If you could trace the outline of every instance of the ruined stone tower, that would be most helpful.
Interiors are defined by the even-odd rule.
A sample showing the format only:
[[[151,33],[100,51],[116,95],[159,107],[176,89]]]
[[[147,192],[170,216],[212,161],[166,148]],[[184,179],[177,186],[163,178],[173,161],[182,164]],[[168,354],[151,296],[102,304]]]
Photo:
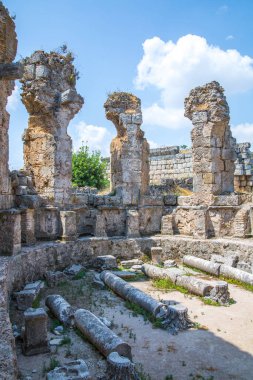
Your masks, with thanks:
[[[9,140],[8,136],[9,122],[9,115],[6,109],[7,101],[14,88],[14,80],[10,80],[8,75],[3,76],[1,73],[0,80],[0,158],[1,156],[0,165],[0,209],[6,209],[13,206],[13,202],[11,194],[11,186],[10,182],[8,161],[9,157]],[[0,1],[0,61],[1,69],[7,64],[11,64],[16,55],[17,45],[17,40],[15,30],[15,25],[7,10]]]
[[[144,133],[140,128],[142,122],[141,103],[139,98],[131,94],[123,92],[115,92],[110,94],[104,105],[107,119],[113,122],[117,131],[117,136],[112,140],[110,148],[111,154],[111,190],[116,191],[117,195],[121,196],[124,205],[138,205],[139,198],[147,192],[149,183],[149,145],[147,141],[144,137]]]
[[[185,116],[189,118],[193,124],[193,128],[191,133],[192,145],[193,175],[193,189],[195,193],[199,193],[216,195],[233,192],[234,188],[234,171],[235,169],[234,162],[236,158],[235,145],[235,141],[232,137],[229,124],[229,108],[225,97],[223,89],[216,80],[201,87],[197,87],[190,92],[189,97],[185,99]]]
[[[56,204],[63,204],[68,202],[71,185],[71,180],[72,172],[71,168],[72,162],[72,141],[67,132],[67,128],[70,121],[81,108],[83,104],[83,98],[77,94],[75,86],[76,80],[76,75],[71,54],[63,55],[53,52],[49,54],[42,51],[36,51],[33,55],[25,60],[25,71],[22,81],[22,100],[29,114],[29,123],[23,137],[24,143],[24,155],[25,169],[30,172],[33,178],[35,187],[40,196],[52,201]]]

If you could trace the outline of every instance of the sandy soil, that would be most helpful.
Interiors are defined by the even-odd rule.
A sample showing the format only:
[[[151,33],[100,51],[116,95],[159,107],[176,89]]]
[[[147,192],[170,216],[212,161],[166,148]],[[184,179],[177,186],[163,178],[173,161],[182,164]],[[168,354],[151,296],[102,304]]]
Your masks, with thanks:
[[[132,346],[133,360],[142,373],[142,380],[182,380],[186,379],[225,380],[229,379],[244,380],[253,379],[253,293],[233,285],[229,285],[231,296],[236,302],[228,307],[216,307],[203,304],[199,298],[183,294],[177,291],[171,291],[167,292],[156,290],[148,280],[132,282],[133,285],[159,299],[174,300],[187,306],[191,320],[198,323],[199,327],[205,326],[206,330],[195,328],[172,336],[166,331],[154,328],[150,322],[144,320],[142,316],[134,316],[132,311],[126,308],[123,300],[110,291],[93,289],[91,278],[91,274],[87,273],[84,279],[72,281],[70,285],[66,284],[53,289],[47,288],[43,291],[41,306],[43,306],[44,298],[47,294],[62,294],[73,306],[87,308],[99,316],[103,316],[113,322],[113,330]],[[45,379],[45,375],[50,363],[50,358],[55,358],[62,364],[77,358],[82,358],[86,361],[91,373],[97,378],[105,373],[106,365],[105,359],[86,341],[76,334],[75,330],[69,330],[64,333],[71,339],[69,343],[58,348],[53,347],[51,353],[29,357],[22,356],[20,342],[17,346],[18,360],[21,379],[29,378],[33,380]],[[12,321],[21,326],[23,322],[21,313],[16,311],[14,302],[11,302],[10,313]],[[56,337],[50,331],[49,338]],[[52,321],[49,319],[49,331]]]

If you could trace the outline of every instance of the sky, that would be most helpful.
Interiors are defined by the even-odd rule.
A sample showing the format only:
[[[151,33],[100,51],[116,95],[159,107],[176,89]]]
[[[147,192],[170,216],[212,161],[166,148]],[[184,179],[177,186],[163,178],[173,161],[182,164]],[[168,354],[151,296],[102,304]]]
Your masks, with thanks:
[[[103,105],[109,92],[116,91],[132,92],[142,100],[143,123],[142,128],[152,148],[175,145],[191,145],[190,139],[191,123],[184,116],[184,99],[192,88],[216,79],[224,88],[230,110],[230,120],[233,136],[240,142],[249,141],[253,144],[253,46],[252,42],[253,28],[253,0],[247,0],[73,0],[3,0],[4,4],[15,19],[18,42],[17,60],[29,56],[36,50],[52,51],[65,43],[74,54],[75,58],[74,63],[81,76],[77,83],[77,91],[86,99],[82,109],[71,122],[68,129],[75,150],[87,143],[91,150],[101,150],[103,156],[109,156],[109,148],[111,140],[117,134],[112,122],[106,120]],[[23,168],[23,152],[22,135],[28,124],[28,114],[20,99],[20,85],[16,80],[16,87],[8,101],[8,110],[10,114],[10,170]]]

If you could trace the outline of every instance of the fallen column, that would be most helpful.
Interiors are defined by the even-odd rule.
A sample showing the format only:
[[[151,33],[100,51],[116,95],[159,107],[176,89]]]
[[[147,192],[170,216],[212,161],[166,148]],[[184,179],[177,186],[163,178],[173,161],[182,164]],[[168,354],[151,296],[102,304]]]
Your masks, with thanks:
[[[128,358],[131,360],[131,347],[106,326],[102,321],[89,311],[84,309],[78,309],[74,315],[75,319],[75,323],[77,327],[86,338],[106,357],[112,352],[117,352],[118,354]]]
[[[165,269],[161,268],[148,264],[143,264],[142,269],[143,273],[147,275],[148,277],[158,279],[165,278],[163,279],[168,279],[176,285],[182,286],[188,290],[192,293],[196,295],[209,298],[215,301],[223,304],[228,302],[229,298],[228,285],[225,281],[212,281],[206,280],[192,276],[187,276],[184,271],[175,268],[169,269]]]
[[[229,265],[222,264],[220,268],[220,274],[228,278],[230,278],[235,279],[248,284],[253,285],[253,274],[249,273],[233,267],[227,266]]]
[[[184,256],[183,259],[183,263],[190,266],[194,267],[217,276],[221,275],[226,277],[229,278],[235,279],[248,284],[253,285],[253,274],[244,271],[225,264],[219,264],[210,262],[210,261],[194,257],[195,256]]]
[[[152,314],[155,318],[160,319],[163,327],[168,329],[173,333],[190,327],[191,323],[188,317],[188,309],[180,304],[172,305],[168,305],[154,299],[140,290],[134,287],[122,279],[108,271],[105,271],[100,274],[101,278],[105,283],[108,286],[119,295],[126,300],[134,303],[140,306],[145,310]]]
[[[62,296],[58,295],[48,295],[45,302],[46,305],[58,320],[65,325],[71,325],[73,324],[74,314],[74,310],[71,306]]]
[[[119,355],[117,352],[111,352],[107,358],[108,367],[107,374],[109,379],[112,380],[140,380],[140,378],[137,373],[136,373],[134,364],[127,358]]]
[[[220,272],[220,264],[214,263],[204,259],[199,258],[194,256],[187,255],[183,257],[183,264],[193,267],[197,268],[208,273],[210,273],[216,276],[219,276]]]

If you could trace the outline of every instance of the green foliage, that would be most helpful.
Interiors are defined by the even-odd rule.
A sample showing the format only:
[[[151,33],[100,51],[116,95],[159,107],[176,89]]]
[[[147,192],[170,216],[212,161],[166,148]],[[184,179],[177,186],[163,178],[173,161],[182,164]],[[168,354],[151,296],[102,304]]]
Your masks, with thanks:
[[[94,151],[90,152],[87,145],[79,148],[79,150],[75,153],[73,153],[72,160],[72,181],[74,186],[82,187],[86,186],[95,187],[99,189],[102,189],[109,185],[109,181],[106,175],[106,162],[102,160],[100,151]]]
[[[43,376],[47,375],[45,374],[47,373],[55,369],[55,368],[60,366],[61,365],[59,361],[54,357],[52,357],[51,356],[50,361],[48,368],[44,363],[42,374],[43,372]]]
[[[221,306],[221,305],[220,303],[213,300],[209,298],[201,297],[200,298],[204,304],[212,306]]]
[[[86,275],[86,271],[83,269],[73,277],[73,280],[78,280],[83,279]]]
[[[153,285],[153,286],[159,289],[170,290],[176,290],[182,293],[187,294],[189,293],[188,290],[181,286],[175,285],[171,280],[167,279],[156,279],[152,281]]]

